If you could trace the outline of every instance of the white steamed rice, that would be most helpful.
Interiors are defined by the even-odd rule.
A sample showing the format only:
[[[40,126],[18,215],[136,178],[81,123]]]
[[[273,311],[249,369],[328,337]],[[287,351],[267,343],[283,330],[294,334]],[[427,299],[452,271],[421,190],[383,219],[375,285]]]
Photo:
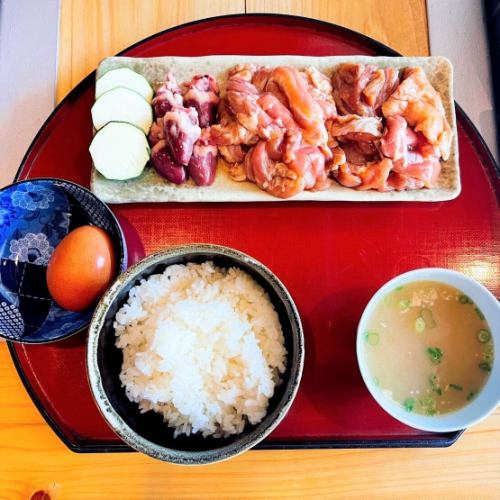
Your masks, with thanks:
[[[153,410],[161,414],[167,425],[175,429],[174,436],[199,432],[206,436],[220,437],[241,433],[247,421],[254,425],[262,420],[281,374],[285,371],[286,357],[283,334],[278,317],[266,292],[248,274],[237,268],[224,269],[217,267],[211,262],[201,264],[171,265],[161,274],[153,275],[130,290],[128,300],[117,313],[114,324],[117,346],[123,350],[123,362],[120,379],[130,400],[137,403],[142,412]]]

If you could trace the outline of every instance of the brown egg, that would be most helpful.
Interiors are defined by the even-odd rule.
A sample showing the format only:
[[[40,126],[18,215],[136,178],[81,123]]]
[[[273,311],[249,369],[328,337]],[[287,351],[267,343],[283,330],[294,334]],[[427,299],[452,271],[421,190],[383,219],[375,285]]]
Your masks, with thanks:
[[[59,306],[72,311],[81,311],[89,307],[98,300],[114,278],[116,270],[114,250],[110,236],[101,228],[87,225],[78,228],[68,233],[55,249],[48,265],[46,278],[49,291],[52,297]]]

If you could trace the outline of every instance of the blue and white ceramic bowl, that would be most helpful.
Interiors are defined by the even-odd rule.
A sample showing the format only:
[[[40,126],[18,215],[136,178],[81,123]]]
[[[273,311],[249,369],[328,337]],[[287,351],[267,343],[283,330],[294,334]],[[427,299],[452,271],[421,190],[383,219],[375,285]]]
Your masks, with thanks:
[[[91,224],[100,227],[108,232],[115,246],[117,265],[117,274],[127,268],[127,252],[124,238],[118,222],[107,206],[86,189],[76,184],[58,179],[36,179],[15,183],[0,190],[0,336],[8,340],[29,343],[44,343],[68,337],[87,327],[93,314],[94,306],[82,312],[72,312],[61,308],[51,299],[46,282],[46,268],[54,249],[69,232],[82,225]]]

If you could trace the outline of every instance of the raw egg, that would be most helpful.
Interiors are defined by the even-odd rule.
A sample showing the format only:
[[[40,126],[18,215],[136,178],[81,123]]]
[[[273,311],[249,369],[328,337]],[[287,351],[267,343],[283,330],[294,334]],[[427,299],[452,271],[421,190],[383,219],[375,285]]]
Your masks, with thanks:
[[[52,297],[59,306],[65,309],[73,311],[81,311],[87,308],[97,301],[106,289],[114,277],[116,271],[114,250],[110,236],[102,229],[94,226],[86,225],[78,228],[67,234],[55,249],[49,262],[46,275],[48,289]]]

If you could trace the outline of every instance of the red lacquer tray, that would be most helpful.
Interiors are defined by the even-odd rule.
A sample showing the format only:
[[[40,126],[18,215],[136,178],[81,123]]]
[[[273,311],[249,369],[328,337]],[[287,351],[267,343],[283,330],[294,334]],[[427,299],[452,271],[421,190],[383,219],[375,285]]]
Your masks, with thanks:
[[[379,408],[364,386],[355,360],[355,330],[364,306],[378,287],[398,273],[425,266],[452,268],[478,279],[498,296],[500,292],[498,262],[500,220],[498,206],[500,183],[491,155],[466,115],[457,107],[463,193],[454,201],[435,203],[389,203],[303,202],[244,204],[149,204],[113,206],[127,238],[131,262],[162,248],[180,243],[205,242],[227,245],[246,252],[270,267],[289,289],[300,311],[306,336],[306,364],[300,391],[287,417],[260,448],[446,446],[454,442],[461,433],[436,434],[420,432],[399,423]],[[168,55],[190,56],[215,54],[398,55],[375,41],[341,27],[304,18],[268,15],[241,15],[204,20],[162,32],[125,50],[122,55],[144,57]],[[70,448],[76,451],[116,451],[128,449],[105,423],[92,399],[87,382],[84,359],[86,334],[48,345],[10,345],[11,353],[28,392],[50,425]],[[65,98],[41,129],[23,161],[17,178],[60,177],[88,186],[91,162],[87,149],[92,135],[90,111],[94,92],[94,75],[90,75]]]

